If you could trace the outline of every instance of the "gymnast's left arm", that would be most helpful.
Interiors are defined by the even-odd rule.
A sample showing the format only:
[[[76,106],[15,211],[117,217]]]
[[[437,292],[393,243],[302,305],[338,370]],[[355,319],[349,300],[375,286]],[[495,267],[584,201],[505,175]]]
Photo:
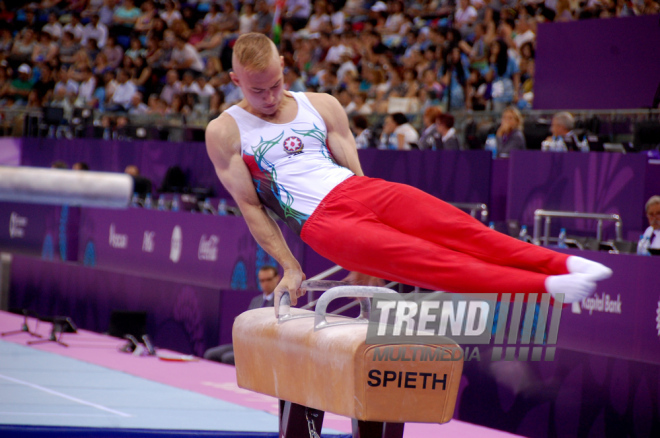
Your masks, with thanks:
[[[361,168],[354,137],[350,129],[348,118],[343,108],[339,103],[335,97],[325,93],[307,93],[308,97],[323,119],[326,124],[327,132],[327,145],[338,164],[351,170],[355,175],[362,176],[364,175]]]

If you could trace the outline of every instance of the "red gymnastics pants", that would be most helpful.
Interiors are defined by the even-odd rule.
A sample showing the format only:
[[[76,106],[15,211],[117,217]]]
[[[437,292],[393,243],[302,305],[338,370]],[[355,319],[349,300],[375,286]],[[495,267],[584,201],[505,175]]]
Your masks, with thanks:
[[[416,188],[373,178],[354,176],[341,183],[327,195],[304,225],[301,234],[302,239],[318,253],[346,269],[427,289],[461,293],[546,293],[544,283],[548,275],[567,274],[566,255],[515,239],[490,229],[466,213]]]

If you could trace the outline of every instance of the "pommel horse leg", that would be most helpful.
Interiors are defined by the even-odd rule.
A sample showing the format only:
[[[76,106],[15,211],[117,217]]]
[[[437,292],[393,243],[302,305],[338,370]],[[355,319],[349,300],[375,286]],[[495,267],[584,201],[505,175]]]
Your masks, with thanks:
[[[388,360],[392,354],[403,357],[418,357],[414,352],[426,348],[434,358],[444,357],[445,350],[460,348],[449,338],[440,345],[366,345],[367,324],[370,308],[370,298],[377,293],[396,293],[389,289],[374,287],[338,286],[326,291],[318,301],[315,312],[288,307],[285,293],[280,304],[280,318],[273,318],[272,308],[253,309],[238,316],[233,326],[233,339],[238,387],[280,398],[279,433],[280,438],[319,438],[325,411],[353,419],[353,436],[361,438],[403,438],[404,422],[446,423],[452,418],[463,366],[462,360],[446,361],[436,359]],[[355,319],[325,314],[329,302],[338,297],[356,297],[361,302],[361,316]]]
[[[324,415],[324,411],[318,410],[279,399],[279,436],[282,438],[294,438],[301,437],[320,438]]]

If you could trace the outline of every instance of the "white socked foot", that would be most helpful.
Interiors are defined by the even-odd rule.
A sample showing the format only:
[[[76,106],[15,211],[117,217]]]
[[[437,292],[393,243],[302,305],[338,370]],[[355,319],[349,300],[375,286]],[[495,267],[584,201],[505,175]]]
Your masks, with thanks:
[[[547,277],[545,281],[545,288],[554,298],[558,294],[564,294],[564,303],[570,303],[579,302],[593,294],[596,288],[595,280],[586,274],[576,273],[571,274],[557,275]]]
[[[612,271],[610,268],[600,263],[596,262],[577,256],[569,256],[566,262],[567,270],[571,273],[580,273],[588,276],[595,281],[600,281],[611,277]]]

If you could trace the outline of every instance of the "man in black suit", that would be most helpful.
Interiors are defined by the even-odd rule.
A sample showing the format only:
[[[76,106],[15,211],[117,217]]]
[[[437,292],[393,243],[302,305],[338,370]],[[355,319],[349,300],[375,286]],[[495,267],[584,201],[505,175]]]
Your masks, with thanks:
[[[248,310],[264,307],[274,307],[274,296],[273,292],[280,281],[280,276],[278,270],[274,266],[266,265],[259,270],[258,277],[262,293],[251,300]],[[205,359],[219,362],[234,365],[234,353],[232,344],[226,344],[208,349],[204,354]]]

